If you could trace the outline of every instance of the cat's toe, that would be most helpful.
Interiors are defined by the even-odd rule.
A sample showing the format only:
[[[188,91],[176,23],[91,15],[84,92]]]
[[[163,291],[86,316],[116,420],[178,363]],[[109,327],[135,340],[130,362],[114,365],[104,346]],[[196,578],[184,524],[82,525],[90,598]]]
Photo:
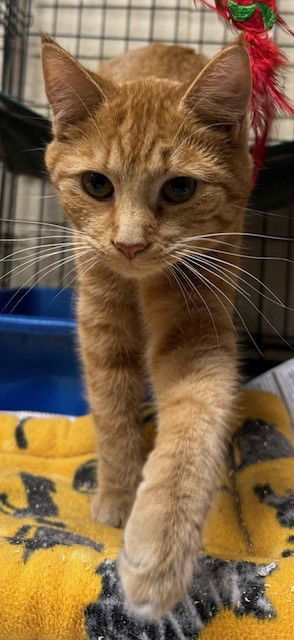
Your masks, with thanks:
[[[151,621],[160,618],[173,608],[184,596],[189,588],[192,577],[192,567],[187,567],[182,571],[168,562],[166,563],[156,562],[149,567],[145,567],[134,563],[127,557],[123,550],[119,560],[119,572],[126,600],[127,607],[130,613],[145,620]]]
[[[134,499],[133,495],[126,492],[113,490],[103,491],[99,491],[93,499],[91,511],[93,519],[109,526],[120,528],[125,526],[125,525],[130,513]]]

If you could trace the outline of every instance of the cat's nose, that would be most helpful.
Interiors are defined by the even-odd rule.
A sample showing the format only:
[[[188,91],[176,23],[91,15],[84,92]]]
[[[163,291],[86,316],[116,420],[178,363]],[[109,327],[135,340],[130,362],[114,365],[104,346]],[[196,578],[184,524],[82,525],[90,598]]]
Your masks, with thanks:
[[[126,244],[119,242],[114,242],[115,245],[117,249],[123,253],[127,259],[132,260],[138,253],[143,251],[146,247],[146,245],[144,244]]]

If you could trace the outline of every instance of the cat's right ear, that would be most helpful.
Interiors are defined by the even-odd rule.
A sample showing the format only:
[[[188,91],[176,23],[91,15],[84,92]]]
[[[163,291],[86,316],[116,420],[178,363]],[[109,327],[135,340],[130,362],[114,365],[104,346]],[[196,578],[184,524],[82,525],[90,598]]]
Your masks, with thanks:
[[[115,89],[113,84],[105,78],[86,70],[80,63],[45,34],[42,38],[42,62],[46,93],[53,112],[55,130],[57,134],[67,126],[75,124],[93,114],[93,111],[101,106],[104,101],[114,93]]]

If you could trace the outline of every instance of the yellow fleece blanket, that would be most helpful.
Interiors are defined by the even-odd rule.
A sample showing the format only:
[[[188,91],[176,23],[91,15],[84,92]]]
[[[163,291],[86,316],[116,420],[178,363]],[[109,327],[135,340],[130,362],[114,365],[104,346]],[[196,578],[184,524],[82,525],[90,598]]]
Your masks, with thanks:
[[[92,421],[88,416],[72,420],[62,417],[30,418],[20,421],[13,415],[0,414],[0,640],[265,640],[294,640],[294,493],[291,489],[294,476],[294,449],[290,423],[285,408],[279,399],[267,392],[247,391],[240,398],[238,424],[232,425],[230,460],[222,485],[211,507],[205,529],[203,555],[197,568],[189,595],[169,614],[157,623],[145,624],[128,616],[117,577],[115,561],[122,542],[122,532],[91,521],[89,505],[95,484],[95,449]],[[151,439],[153,427],[151,409],[144,411],[146,440]]]

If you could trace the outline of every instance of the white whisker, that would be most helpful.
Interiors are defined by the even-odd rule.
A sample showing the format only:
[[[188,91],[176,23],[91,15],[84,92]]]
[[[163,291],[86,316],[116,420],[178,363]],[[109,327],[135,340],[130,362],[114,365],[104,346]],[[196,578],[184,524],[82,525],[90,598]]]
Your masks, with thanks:
[[[221,273],[227,277],[228,281],[234,284],[236,290],[246,292],[244,293],[251,295],[247,291],[239,286],[239,281],[243,282],[249,287],[264,298],[272,303],[277,305],[283,308],[288,308],[279,299],[275,300],[271,298],[255,287],[244,278],[240,275],[236,275],[237,284],[231,276],[233,271],[225,267],[212,264],[208,259],[202,258],[202,256],[198,258],[197,264],[201,263],[205,264],[209,266],[215,270],[215,272]],[[191,259],[190,256],[186,256],[188,260]],[[270,293],[275,296],[274,292]]]
[[[71,227],[59,224],[46,222],[44,221],[40,221],[24,219],[16,219],[12,218],[0,217],[0,221],[8,223],[13,223],[13,225],[18,224],[29,224],[39,226],[43,226],[52,228],[56,228],[59,230],[63,230],[67,232],[71,232],[71,228]],[[72,232],[83,236],[87,235],[85,233],[76,229],[75,228]]]
[[[35,256],[31,258],[25,262],[4,273],[0,278],[0,280],[7,277],[16,271],[17,271],[17,275],[19,275],[25,271],[28,267],[29,266],[35,263],[40,260],[44,260],[50,257],[50,258],[61,253],[62,254],[69,251],[73,251],[72,247],[68,248],[61,251],[49,251],[45,254],[40,256]],[[89,247],[87,247],[87,251],[89,251]],[[25,267],[22,270],[21,267]]]
[[[291,349],[292,349],[291,345],[288,342],[278,331],[270,321],[263,313],[255,304],[243,289],[237,285],[233,285],[225,278],[221,276],[215,271],[213,271],[206,266],[200,261],[198,261],[198,266],[207,271],[224,282],[230,285],[243,296],[252,306],[267,323],[280,339]],[[214,265],[209,265],[212,266]]]
[[[215,237],[227,236],[255,237],[263,239],[276,240],[286,241],[288,242],[294,240],[294,237],[277,236],[261,234],[257,233],[249,232],[231,232],[217,232],[209,234],[205,234],[196,236],[192,236],[182,239],[182,242],[204,239]]]
[[[247,254],[242,254],[225,250],[216,249],[212,247],[209,247],[208,250],[210,252],[224,254],[230,256],[234,256],[246,259],[261,260],[271,260],[292,263],[294,262],[294,260],[286,257],[276,256],[258,256]],[[203,251],[203,247],[199,245],[187,245],[180,242],[178,244],[185,248],[192,249],[199,249]],[[222,244],[227,244],[234,247],[237,246],[232,243],[223,243],[221,240]]]
[[[190,309],[186,295],[186,290],[184,286],[179,279],[174,271],[173,267],[177,266],[175,265],[170,265],[166,259],[164,259],[164,260],[168,266],[168,271],[171,272],[183,296],[187,307],[188,312],[191,313]]]
[[[186,274],[180,270],[179,265],[173,265],[173,268],[177,267],[181,274],[186,280],[190,286],[194,289],[196,293],[200,298],[204,304],[209,314],[214,330],[217,342],[217,346],[219,347],[220,346],[218,333],[212,313],[209,307],[209,306],[200,292],[194,284],[190,279],[187,274]],[[195,306],[195,302],[192,298],[194,304]]]
[[[61,234],[50,235],[42,236],[33,236],[19,237],[21,238],[16,237],[0,238],[0,242],[11,242],[16,243],[20,242],[37,241],[35,240],[41,241],[49,239],[60,239],[60,238],[64,239],[68,236],[68,237],[72,238],[74,234],[70,233],[66,234],[64,232]]]
[[[278,214],[268,211],[262,211],[254,209],[249,207],[245,207],[245,210],[251,214],[251,213],[264,217],[264,216],[269,217],[267,216],[283,219],[289,219],[289,215]],[[244,207],[241,206],[236,204],[232,204],[232,206],[233,206],[240,209],[240,210],[244,210]]]
[[[195,268],[191,268],[191,265],[187,265],[183,260],[182,264],[188,268],[193,273],[197,276],[204,286],[206,286],[218,300],[219,301],[227,316],[233,329],[234,333],[236,333],[236,330],[231,316],[227,309],[222,301],[212,288],[209,283],[209,281],[205,281],[199,271]]]
[[[93,266],[96,261],[96,258],[97,257],[93,256],[83,261],[82,266],[83,267],[88,264],[91,263],[87,269],[80,270],[81,274],[84,276],[88,271]],[[70,288],[72,284],[76,281],[76,274],[67,284],[66,286],[61,288],[54,297],[51,301],[50,306],[66,288]],[[73,269],[71,269],[66,275],[66,279],[72,273],[77,270],[77,266],[75,265]]]
[[[216,284],[211,282],[208,278],[202,274],[185,261],[183,259],[183,264],[199,277],[200,281],[202,278],[207,284],[212,286],[215,289],[222,295],[223,295],[237,314],[241,321],[246,331],[259,353],[263,358],[263,354],[256,342],[253,336],[247,326],[241,314],[232,301]],[[234,326],[231,318],[225,306],[221,301],[218,295],[214,292],[220,303],[221,302],[223,307],[226,311],[231,320],[232,325]]]
[[[0,259],[0,263],[6,261],[12,261],[23,260],[23,255],[17,258],[14,256],[21,254],[28,252],[28,251],[36,253],[44,250],[49,247],[52,249],[61,248],[61,249],[69,247],[74,248],[85,247],[89,246],[85,242],[79,241],[80,242],[68,242],[52,243],[48,243],[41,245],[30,246],[13,252],[7,255]]]
[[[58,199],[58,198],[57,194],[50,194],[46,195],[42,195],[44,196],[36,195],[32,195],[27,196],[30,200],[31,198],[34,199],[42,200],[47,199]]]
[[[87,264],[91,262],[90,266],[89,267],[86,271],[81,269],[81,267],[79,267],[79,271],[80,275],[84,276],[90,269],[90,267],[94,265],[96,261],[96,257],[94,255],[83,262],[81,266],[83,267]],[[70,280],[67,284],[66,287],[70,287],[73,282],[75,282],[76,278],[76,276]],[[66,274],[66,278],[67,277],[74,271],[78,269],[77,268],[76,266]]]
[[[193,256],[197,256],[197,258],[206,260],[208,264],[212,266],[210,260],[219,263],[222,267],[224,271],[230,272],[230,270],[221,265],[226,265],[239,271],[240,272],[244,273],[250,277],[263,287],[264,287],[266,291],[272,295],[274,299],[270,298],[265,294],[261,291],[255,287],[244,278],[242,276],[238,276],[238,279],[242,281],[248,285],[248,286],[266,299],[273,303],[288,309],[292,310],[291,308],[286,306],[274,292],[258,278],[245,269],[237,265],[233,265],[231,262],[223,260],[214,256],[209,256],[206,254],[202,254],[188,250],[183,253],[187,258],[193,258]],[[190,255],[187,255],[187,251]]]
[[[38,279],[43,272],[42,278],[47,277],[51,272],[60,266],[66,264],[72,260],[76,257],[80,257],[88,251],[84,251],[76,256],[73,255],[54,262],[52,265],[49,266],[51,267],[48,271],[48,265],[40,270],[38,275]],[[21,288],[25,288],[31,281],[35,279],[35,274],[29,278],[22,287],[17,290],[12,296],[6,304],[2,310],[2,314],[7,307],[11,304],[12,300],[16,297],[19,292]],[[13,312],[20,302],[25,298],[35,285],[34,282],[31,287],[27,290],[24,293],[9,312],[9,314]]]

